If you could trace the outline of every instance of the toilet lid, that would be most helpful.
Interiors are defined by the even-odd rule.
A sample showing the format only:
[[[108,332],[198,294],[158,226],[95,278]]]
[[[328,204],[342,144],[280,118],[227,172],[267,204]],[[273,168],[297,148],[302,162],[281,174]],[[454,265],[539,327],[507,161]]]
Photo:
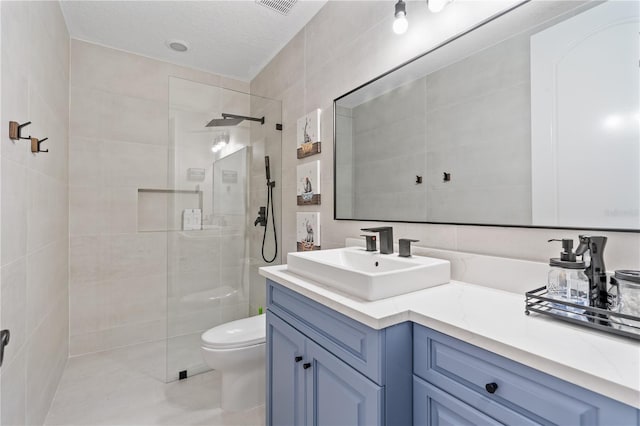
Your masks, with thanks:
[[[260,344],[265,342],[266,330],[266,322],[265,313],[261,315],[245,318],[220,325],[209,330],[202,334],[201,339],[204,346],[208,348],[217,349],[230,349],[250,346]]]

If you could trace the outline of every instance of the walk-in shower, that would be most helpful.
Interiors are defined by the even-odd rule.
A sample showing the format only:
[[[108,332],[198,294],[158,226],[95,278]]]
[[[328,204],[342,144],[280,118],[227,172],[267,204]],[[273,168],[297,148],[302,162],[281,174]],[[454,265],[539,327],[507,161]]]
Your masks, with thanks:
[[[167,217],[167,298],[166,381],[203,372],[207,369],[200,353],[200,336],[204,331],[223,323],[257,314],[264,304],[264,284],[258,274],[258,268],[264,264],[263,249],[267,259],[278,259],[271,233],[265,237],[261,227],[253,227],[256,212],[270,200],[273,228],[280,228],[280,188],[272,186],[269,195],[264,190],[265,172],[264,157],[272,158],[269,178],[275,181],[281,178],[279,162],[281,151],[281,102],[227,89],[176,78],[169,78],[169,174],[165,196]],[[193,213],[195,218],[185,225]],[[269,243],[263,248],[263,238]]]

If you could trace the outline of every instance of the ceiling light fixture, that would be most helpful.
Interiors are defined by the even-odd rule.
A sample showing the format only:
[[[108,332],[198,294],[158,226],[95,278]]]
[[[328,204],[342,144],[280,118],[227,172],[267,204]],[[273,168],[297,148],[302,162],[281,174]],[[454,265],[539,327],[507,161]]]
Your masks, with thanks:
[[[166,42],[166,45],[171,49],[177,52],[186,52],[189,48],[188,44],[185,42],[177,40],[170,40]]]
[[[406,5],[403,0],[399,0],[395,5],[395,14],[394,12],[395,19],[393,25],[393,31],[397,34],[403,34],[407,31],[408,27],[408,22],[406,18]]]
[[[393,27],[393,31],[397,34],[403,34],[407,31],[408,27],[408,21],[406,17],[406,4],[404,0],[398,0],[395,6]],[[450,3],[455,0],[426,0],[427,6],[432,13],[437,13],[441,11]]]

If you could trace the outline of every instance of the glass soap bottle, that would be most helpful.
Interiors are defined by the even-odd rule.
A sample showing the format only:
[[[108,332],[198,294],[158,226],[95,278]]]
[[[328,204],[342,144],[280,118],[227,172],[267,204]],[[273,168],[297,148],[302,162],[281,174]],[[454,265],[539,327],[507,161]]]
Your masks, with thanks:
[[[588,278],[584,271],[586,267],[584,260],[577,260],[576,255],[573,251],[573,240],[569,239],[555,240],[553,239],[548,241],[561,241],[563,248],[559,258],[551,258],[549,264],[551,268],[548,273],[547,296],[558,301],[560,303],[550,303],[554,309],[554,313],[578,319],[587,319],[580,315],[584,313],[584,309],[577,307],[565,305],[568,303],[584,306],[589,306],[589,301],[590,287]]]

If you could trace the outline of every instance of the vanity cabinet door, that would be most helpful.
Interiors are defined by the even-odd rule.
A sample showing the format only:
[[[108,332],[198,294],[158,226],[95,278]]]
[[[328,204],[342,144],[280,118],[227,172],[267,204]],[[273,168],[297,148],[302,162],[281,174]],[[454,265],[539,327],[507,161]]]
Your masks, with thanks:
[[[267,425],[282,426],[299,426],[304,424],[304,411],[305,407],[304,388],[304,372],[303,365],[308,361],[304,359],[306,337],[282,320],[276,315],[267,310],[267,371],[267,398],[266,413]]]
[[[306,370],[307,414],[307,425],[330,426],[369,426],[382,425],[383,421],[382,410],[384,392],[382,388],[312,341],[307,340],[307,354],[311,361],[311,365]]]
[[[314,342],[272,312],[267,310],[267,404],[266,411],[267,425],[280,426],[322,425],[331,426],[371,426],[382,425],[383,388],[379,386]]]

